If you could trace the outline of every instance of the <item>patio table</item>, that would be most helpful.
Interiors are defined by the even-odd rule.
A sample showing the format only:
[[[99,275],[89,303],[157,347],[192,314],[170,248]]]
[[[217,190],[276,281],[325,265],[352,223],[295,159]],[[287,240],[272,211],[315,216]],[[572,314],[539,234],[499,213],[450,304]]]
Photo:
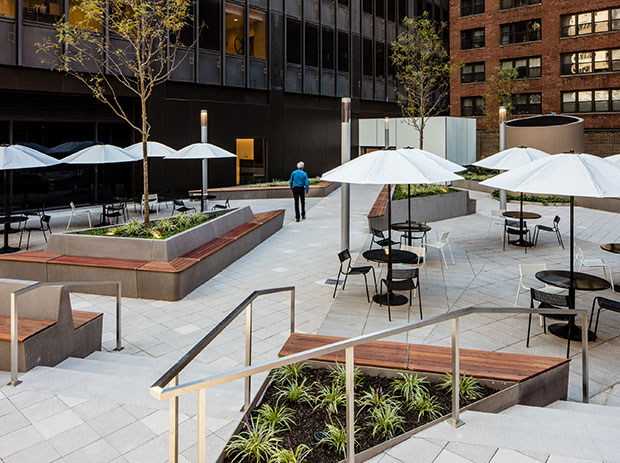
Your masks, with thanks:
[[[610,283],[606,280],[597,276],[579,272],[574,272],[573,280],[574,290],[585,291],[600,291],[609,289],[611,287]],[[535,273],[537,279],[547,284],[565,289],[569,289],[570,285],[570,272],[566,270],[546,270]],[[570,317],[567,324],[554,324],[547,327],[551,333],[561,338],[568,339],[568,333],[571,332],[571,340],[581,341],[581,327],[575,324],[574,317]],[[588,332],[588,340],[593,341],[597,338],[590,329]]]
[[[605,251],[613,253],[620,254],[620,243],[607,243],[600,245],[601,249],[605,250]],[[619,292],[620,292],[620,284],[615,284],[614,287],[614,291]]]
[[[502,215],[505,217],[515,219],[519,219],[520,221],[521,238],[514,240],[509,240],[509,244],[522,247],[529,247],[533,246],[533,243],[523,238],[523,220],[532,220],[539,219],[543,216],[537,213],[524,211],[504,211]]]
[[[386,249],[367,250],[362,254],[365,259],[375,262],[388,264],[388,274],[391,274],[391,265],[395,263],[408,264],[416,264],[418,261],[418,256],[414,253],[407,251],[393,249],[389,255]],[[403,295],[394,294],[391,290],[386,293],[373,295],[373,300],[374,302],[387,305],[389,296],[390,305],[395,306],[404,305],[408,302],[408,298]]]
[[[391,225],[391,229],[398,232],[411,234],[412,233],[423,233],[422,241],[425,241],[427,232],[433,229],[425,223],[419,222],[409,222],[405,221],[405,222],[394,223]]]
[[[4,225],[4,227],[9,227],[11,223],[19,223],[27,221],[29,217],[20,215],[6,217],[6,216],[0,217],[0,223]],[[2,248],[0,248],[0,254],[12,253],[20,250],[20,247],[13,247],[9,246],[8,235],[12,231],[6,231],[4,234],[4,244]],[[22,231],[18,229],[14,229],[15,232]]]

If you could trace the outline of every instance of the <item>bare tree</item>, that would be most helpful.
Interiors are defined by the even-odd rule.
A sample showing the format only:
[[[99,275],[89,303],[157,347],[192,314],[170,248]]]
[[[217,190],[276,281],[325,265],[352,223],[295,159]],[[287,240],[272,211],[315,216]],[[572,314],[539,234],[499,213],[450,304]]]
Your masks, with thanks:
[[[448,52],[445,47],[442,36],[447,26],[431,20],[426,12],[422,16],[411,18],[405,18],[402,23],[406,30],[400,33],[397,38],[392,44],[392,52],[391,59],[396,68],[398,81],[402,90],[398,90],[398,103],[409,124],[415,128],[420,134],[420,149],[424,148],[424,130],[429,118],[436,115],[444,109],[448,94],[450,77],[453,67],[450,63]]]
[[[116,115],[122,119],[141,135],[143,158],[144,212],[144,224],[149,226],[147,144],[151,128],[147,113],[147,103],[155,87],[166,81],[185,58],[194,41],[185,51],[181,51],[181,31],[191,23],[193,0],[81,0],[71,10],[68,18],[63,18],[55,25],[57,36],[38,45],[38,49],[52,68],[72,75],[88,87],[96,99],[109,106]],[[133,119],[129,110],[119,100],[121,90],[139,99],[140,115],[139,122]]]
[[[507,115],[509,117],[514,108],[514,95],[526,89],[528,84],[518,80],[518,71],[514,68],[500,68],[500,66],[496,66],[492,73],[487,76],[483,94],[485,107],[484,116],[484,122],[487,129],[493,131],[499,131],[499,106],[505,106]]]

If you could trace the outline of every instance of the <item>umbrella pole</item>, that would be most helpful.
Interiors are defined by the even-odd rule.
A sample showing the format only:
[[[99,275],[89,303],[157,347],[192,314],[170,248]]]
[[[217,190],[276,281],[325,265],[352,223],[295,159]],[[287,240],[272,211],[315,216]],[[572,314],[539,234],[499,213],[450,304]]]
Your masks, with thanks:
[[[523,192],[521,192],[520,195],[520,233],[521,233],[520,238],[525,246],[526,245],[527,245],[524,238],[523,231],[524,226],[523,225]]]
[[[412,234],[411,229],[411,213],[410,192],[410,184],[408,184],[408,245],[410,246],[412,245],[412,241],[411,234]]]
[[[575,298],[574,275],[574,196],[570,196],[570,271],[569,294],[569,300],[571,305],[574,310],[575,307]],[[568,322],[570,323],[574,323],[574,319]]]
[[[8,250],[9,246],[9,229],[10,223],[8,222],[10,214],[9,211],[8,198],[9,194],[8,177],[7,170],[4,170],[4,212],[5,220],[4,225],[4,245],[3,250]]]

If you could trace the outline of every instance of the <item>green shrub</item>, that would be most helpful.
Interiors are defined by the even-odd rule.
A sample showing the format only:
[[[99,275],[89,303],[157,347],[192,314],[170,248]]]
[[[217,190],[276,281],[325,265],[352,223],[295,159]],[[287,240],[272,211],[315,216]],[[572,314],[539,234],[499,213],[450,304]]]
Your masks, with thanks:
[[[225,449],[227,455],[232,456],[232,462],[239,461],[247,461],[255,463],[268,462],[270,456],[275,453],[280,440],[273,428],[259,421],[249,420],[246,415],[245,419],[246,429],[240,433],[233,436]]]
[[[469,166],[467,170],[463,173],[458,173],[463,177],[468,180],[476,181],[480,182],[500,174],[500,170],[482,168],[482,167],[473,166]]]
[[[465,401],[479,399],[484,395],[481,386],[476,379],[463,375],[459,377],[459,393],[460,399]],[[442,388],[452,392],[453,386],[453,381],[451,373],[446,373],[444,381],[440,385]]]
[[[283,430],[290,430],[291,426],[295,425],[294,416],[294,411],[290,408],[283,405],[277,404],[274,406],[264,403],[257,411],[258,418],[261,424],[265,424],[271,427],[276,431]]]
[[[277,389],[276,395],[278,399],[282,399],[289,403],[298,404],[304,403],[311,404],[315,401],[308,387],[305,385],[306,381],[305,377],[301,383],[296,382],[288,383]]]
[[[307,367],[305,363],[296,363],[280,367],[274,370],[272,377],[272,380],[275,384],[280,386],[291,383],[296,382],[305,378],[305,374],[304,371]]]
[[[340,407],[346,407],[346,393],[335,381],[329,385],[319,386],[319,390],[316,399],[316,407],[325,410],[330,414],[337,414]]]
[[[340,388],[345,389],[346,387],[346,365],[336,364],[335,368],[332,370],[331,374],[333,381],[337,383]],[[357,388],[363,384],[364,375],[362,371],[356,366],[353,371],[353,377],[354,387]]]
[[[405,421],[400,412],[400,407],[396,406],[382,406],[371,411],[372,427],[372,436],[375,437],[379,436],[384,439],[390,439],[394,437],[399,430],[403,432]]]
[[[418,420],[427,417],[431,419],[439,418],[442,414],[442,408],[436,397],[432,396],[428,393],[424,393],[417,397],[414,402],[412,408],[418,412]]]
[[[324,444],[333,451],[340,455],[344,458],[346,458],[347,442],[347,435],[346,428],[341,426],[337,426],[332,424],[326,424],[326,427],[324,436],[319,442],[320,444]]]
[[[527,202],[532,202],[541,203],[546,206],[546,205],[553,204],[569,203],[571,198],[556,196],[540,196],[529,194],[523,194],[523,200]],[[520,201],[521,196],[518,194],[507,193],[507,200],[512,201]],[[500,195],[499,190],[494,190],[492,194],[493,198],[499,199]]]
[[[399,373],[398,378],[392,381],[392,388],[395,392],[400,394],[403,398],[408,406],[411,407],[419,396],[428,392],[426,378],[420,378],[418,375],[409,373]]]
[[[431,184],[411,184],[410,189],[411,193],[410,197],[424,197],[445,194],[457,192],[458,190],[446,186]],[[397,200],[407,199],[407,185],[396,185],[392,199]]]
[[[307,445],[301,444],[293,450],[292,448],[288,449],[277,449],[269,461],[271,463],[304,463],[311,452],[311,450]],[[290,440],[289,443],[290,446]]]

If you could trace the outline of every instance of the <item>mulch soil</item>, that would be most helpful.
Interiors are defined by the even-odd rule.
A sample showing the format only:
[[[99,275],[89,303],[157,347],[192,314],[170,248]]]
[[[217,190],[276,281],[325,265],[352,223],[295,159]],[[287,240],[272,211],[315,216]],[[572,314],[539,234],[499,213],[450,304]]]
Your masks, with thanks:
[[[279,434],[286,447],[290,444],[294,450],[299,444],[304,444],[311,448],[312,452],[305,461],[314,463],[337,463],[343,459],[342,455],[338,455],[324,444],[319,444],[315,439],[315,432],[325,428],[325,424],[330,422],[326,410],[315,409],[313,405],[303,404],[286,404],[296,412],[294,418],[296,425],[290,430]],[[372,430],[370,412],[367,408],[356,407],[356,454],[381,443],[386,439],[372,436]],[[391,394],[393,378],[370,376],[364,375],[363,384],[355,389],[356,397],[367,391],[380,388],[385,393]],[[317,389],[315,382],[325,386],[332,382],[331,370],[325,369],[307,369],[303,371],[307,379],[306,384],[311,385],[314,396]],[[451,413],[451,393],[435,384],[431,383],[426,385],[431,395],[436,397],[442,408],[442,416]],[[432,421],[428,416],[418,420],[417,411],[410,411],[403,407],[405,423],[403,431],[397,431],[396,436]],[[266,403],[274,406],[278,403],[277,392],[278,387],[272,383],[267,389],[261,401],[255,409]],[[337,415],[332,415],[333,424],[346,426],[345,406]],[[480,384],[483,398],[493,394],[498,391]],[[461,401],[461,408],[481,399],[469,401]],[[233,455],[224,457],[223,463],[228,463],[232,461]],[[395,393],[394,397],[400,399]]]

